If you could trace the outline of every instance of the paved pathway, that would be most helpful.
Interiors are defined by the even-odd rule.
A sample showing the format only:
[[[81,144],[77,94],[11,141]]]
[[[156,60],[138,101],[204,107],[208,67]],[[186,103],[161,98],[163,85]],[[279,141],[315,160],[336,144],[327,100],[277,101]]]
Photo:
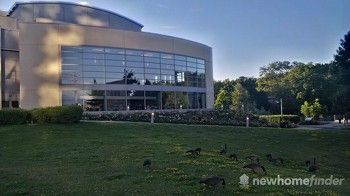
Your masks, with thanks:
[[[342,124],[340,124],[337,122],[332,121],[328,121],[327,123],[319,125],[300,125],[296,128],[295,129],[313,130],[349,130],[350,132],[350,124],[346,125]]]

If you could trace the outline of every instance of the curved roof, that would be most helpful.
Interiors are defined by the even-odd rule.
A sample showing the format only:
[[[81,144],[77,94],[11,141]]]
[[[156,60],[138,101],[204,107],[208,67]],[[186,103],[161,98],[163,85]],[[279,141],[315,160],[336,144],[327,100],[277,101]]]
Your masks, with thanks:
[[[64,4],[76,6],[80,6],[89,8],[97,10],[111,14],[125,19],[143,28],[143,25],[129,18],[114,12],[100,8],[95,7],[87,5],[84,5],[76,3],[59,1],[54,1],[50,2],[44,1],[32,1],[30,2],[15,2],[13,6],[12,6],[8,12],[7,16],[11,16],[11,15],[18,6],[18,5],[31,4]]]

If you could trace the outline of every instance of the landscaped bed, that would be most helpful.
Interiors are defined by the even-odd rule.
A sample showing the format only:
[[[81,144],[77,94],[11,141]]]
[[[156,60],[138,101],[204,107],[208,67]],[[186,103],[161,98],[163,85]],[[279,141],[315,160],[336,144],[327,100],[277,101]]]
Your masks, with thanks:
[[[16,125],[0,127],[0,195],[15,194],[45,195],[68,194],[127,194],[154,194],[158,195],[179,194],[218,194],[257,193],[272,194],[276,193],[287,194],[348,194],[350,190],[349,180],[350,176],[350,131],[308,131],[289,129],[265,128],[245,128],[214,126],[137,123],[136,123],[85,123],[58,125]],[[241,169],[247,161],[243,157],[250,154],[256,154],[261,157],[261,161],[267,171],[267,175],[262,177],[292,177],[309,178],[313,173],[306,172],[305,160],[316,157],[321,170],[315,173],[316,177],[327,177],[332,176],[345,179],[342,186],[250,186],[246,188],[239,187],[239,178],[244,172],[251,178],[260,176]],[[212,175],[217,175],[225,178],[226,184],[225,188],[208,188],[198,183],[200,179]],[[274,165],[268,162],[265,157],[269,152],[285,158],[285,166]],[[217,153],[226,142],[228,149],[228,153],[235,152],[238,156],[239,161],[233,161]],[[186,156],[184,151],[196,147],[202,147],[202,154],[197,157]],[[151,169],[142,168],[142,163],[147,158],[153,160]]]

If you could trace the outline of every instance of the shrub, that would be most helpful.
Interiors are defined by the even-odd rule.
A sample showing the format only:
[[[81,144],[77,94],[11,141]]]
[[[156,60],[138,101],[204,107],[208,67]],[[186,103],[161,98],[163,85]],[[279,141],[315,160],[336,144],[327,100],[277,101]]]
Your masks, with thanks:
[[[20,124],[24,124],[29,122],[31,117],[29,111],[21,109],[2,109],[4,110],[0,110],[0,124],[3,125],[9,125]]]
[[[79,122],[82,116],[83,110],[80,106],[57,106],[55,107],[39,108],[31,110],[33,122],[40,124],[49,123],[74,123]]]
[[[270,123],[279,124],[281,124],[283,127],[290,126],[290,124],[298,124],[300,121],[300,117],[297,115],[266,115],[262,115],[258,117],[260,118],[258,119],[265,120]]]
[[[169,123],[192,124],[222,125],[245,126],[246,124],[246,115],[242,113],[232,112],[234,111],[216,110],[194,110],[192,111],[180,110],[178,111],[160,111],[154,112],[155,116],[154,122],[163,123]],[[151,122],[151,112],[143,112],[126,112],[104,113],[84,113],[83,119],[88,120],[101,120],[124,121],[128,121]],[[274,124],[270,123],[265,120],[260,120],[257,116],[249,115],[250,121],[250,126],[278,126],[278,124]]]

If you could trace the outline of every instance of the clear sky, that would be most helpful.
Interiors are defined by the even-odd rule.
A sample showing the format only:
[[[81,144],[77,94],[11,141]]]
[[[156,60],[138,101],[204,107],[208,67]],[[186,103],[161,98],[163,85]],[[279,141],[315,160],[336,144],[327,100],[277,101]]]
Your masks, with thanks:
[[[113,11],[126,16],[144,25],[143,31],[165,34],[192,40],[207,44],[213,48],[214,79],[236,78],[240,76],[258,76],[260,67],[277,60],[283,60],[307,62],[329,62],[339,45],[339,41],[350,29],[350,0],[88,0],[84,1],[72,0],[70,2],[83,3]],[[15,1],[11,0],[0,0],[0,10],[8,10]]]

